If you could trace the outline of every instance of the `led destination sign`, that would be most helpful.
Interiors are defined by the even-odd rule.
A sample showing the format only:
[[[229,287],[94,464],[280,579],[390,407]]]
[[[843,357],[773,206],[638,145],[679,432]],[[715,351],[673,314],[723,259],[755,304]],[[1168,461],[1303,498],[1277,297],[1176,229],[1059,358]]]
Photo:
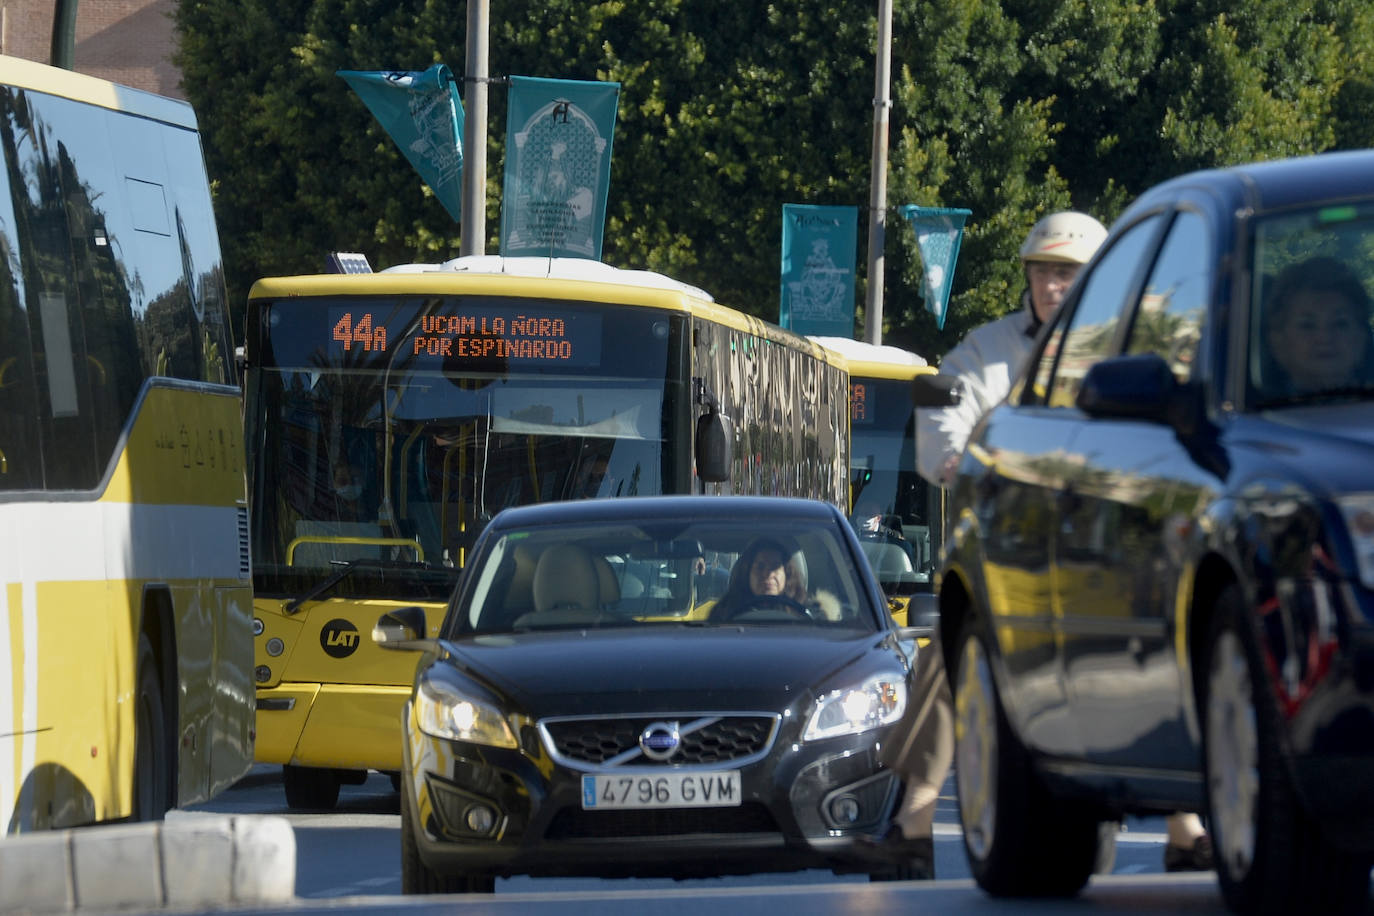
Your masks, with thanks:
[[[555,364],[569,366],[594,366],[600,363],[601,314],[559,309],[539,309],[492,306],[474,308],[467,304],[454,314],[438,313],[420,316],[417,322],[411,309],[334,308],[330,310],[331,334],[335,352],[382,354],[394,353],[397,359],[442,360],[447,369],[469,360],[489,367],[492,360],[529,364]]]

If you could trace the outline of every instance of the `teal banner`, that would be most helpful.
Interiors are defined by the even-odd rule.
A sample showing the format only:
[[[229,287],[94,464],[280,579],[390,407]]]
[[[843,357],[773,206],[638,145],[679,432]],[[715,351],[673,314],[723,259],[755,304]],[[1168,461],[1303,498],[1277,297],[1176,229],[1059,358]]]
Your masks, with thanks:
[[[464,113],[454,78],[446,65],[436,64],[425,71],[362,71],[340,70],[335,73],[346,81],[386,131],[456,222],[461,222]]]
[[[612,143],[618,107],[620,83],[548,79],[514,76],[510,78],[507,138],[502,200],[500,254],[601,259],[612,153]]]
[[[966,218],[971,214],[971,210],[959,208],[937,208],[906,205],[899,208],[900,214],[911,223],[915,232],[923,267],[922,293],[927,310],[936,316],[939,330],[944,327],[953,278]]]
[[[780,325],[799,334],[853,338],[855,317],[855,268],[858,208],[851,206],[826,206],[783,204]]]

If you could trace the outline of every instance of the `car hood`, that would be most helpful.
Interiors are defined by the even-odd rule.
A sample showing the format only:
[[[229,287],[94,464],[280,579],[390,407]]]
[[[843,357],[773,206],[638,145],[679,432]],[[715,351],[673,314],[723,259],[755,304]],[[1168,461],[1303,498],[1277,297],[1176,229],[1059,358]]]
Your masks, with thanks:
[[[1285,466],[1294,478],[1305,481],[1310,490],[1317,493],[1334,494],[1374,488],[1374,401],[1346,405],[1302,407],[1266,412],[1256,426],[1246,428],[1242,434],[1249,444]]]
[[[816,692],[842,686],[840,673],[852,665],[855,681],[876,670],[899,668],[902,659],[894,645],[883,646],[884,634],[824,631],[810,628],[795,631],[774,627],[714,627],[705,629],[672,625],[615,630],[576,630],[474,637],[446,644],[455,652],[450,661],[469,676],[495,689],[532,717],[593,712],[604,714],[660,709],[754,708],[763,711],[779,711]]]

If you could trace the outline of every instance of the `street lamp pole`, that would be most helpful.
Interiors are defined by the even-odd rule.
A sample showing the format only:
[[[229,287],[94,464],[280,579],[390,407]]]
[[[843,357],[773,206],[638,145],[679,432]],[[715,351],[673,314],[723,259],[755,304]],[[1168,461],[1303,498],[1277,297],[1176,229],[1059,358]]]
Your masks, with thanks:
[[[878,25],[878,45],[876,59],[871,187],[869,211],[869,255],[865,327],[865,341],[874,344],[882,344],[884,267],[887,185],[887,154],[889,131],[892,0],[879,0]]]
[[[487,133],[489,0],[468,0],[465,76],[465,115],[463,145],[463,172],[460,255],[480,255],[485,253],[486,183],[486,147]]]

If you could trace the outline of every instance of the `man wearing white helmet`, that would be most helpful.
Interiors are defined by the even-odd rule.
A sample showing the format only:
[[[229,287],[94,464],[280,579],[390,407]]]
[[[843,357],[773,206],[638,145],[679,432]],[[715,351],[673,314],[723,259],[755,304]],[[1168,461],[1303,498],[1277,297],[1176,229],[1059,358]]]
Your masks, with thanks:
[[[961,401],[952,407],[918,410],[918,473],[936,485],[948,486],[974,424],[988,410],[1007,395],[1012,381],[1029,354],[1034,337],[1042,325],[1052,317],[1081,267],[1088,262],[1107,235],[1107,229],[1090,215],[1075,211],[1061,211],[1045,216],[1032,227],[1019,252],[1027,282],[1021,310],[974,329],[940,361],[939,373],[959,377]]]
[[[940,361],[939,373],[959,378],[960,402],[945,408],[917,409],[917,471],[936,486],[949,486],[973,427],[985,412],[1004,398],[1029,355],[1036,333],[1054,315],[1082,266],[1088,262],[1107,236],[1106,227],[1089,215],[1075,211],[1061,211],[1045,216],[1032,227],[1019,252],[1027,283],[1020,310],[974,329]],[[933,821],[936,804],[953,757],[953,704],[940,652],[925,652],[905,723],[906,735],[883,751],[884,763],[905,776],[906,789],[889,834],[875,844],[908,872],[908,878],[933,878]],[[1196,814],[1174,814],[1168,819],[1165,867],[1170,870],[1211,868],[1211,844]]]

